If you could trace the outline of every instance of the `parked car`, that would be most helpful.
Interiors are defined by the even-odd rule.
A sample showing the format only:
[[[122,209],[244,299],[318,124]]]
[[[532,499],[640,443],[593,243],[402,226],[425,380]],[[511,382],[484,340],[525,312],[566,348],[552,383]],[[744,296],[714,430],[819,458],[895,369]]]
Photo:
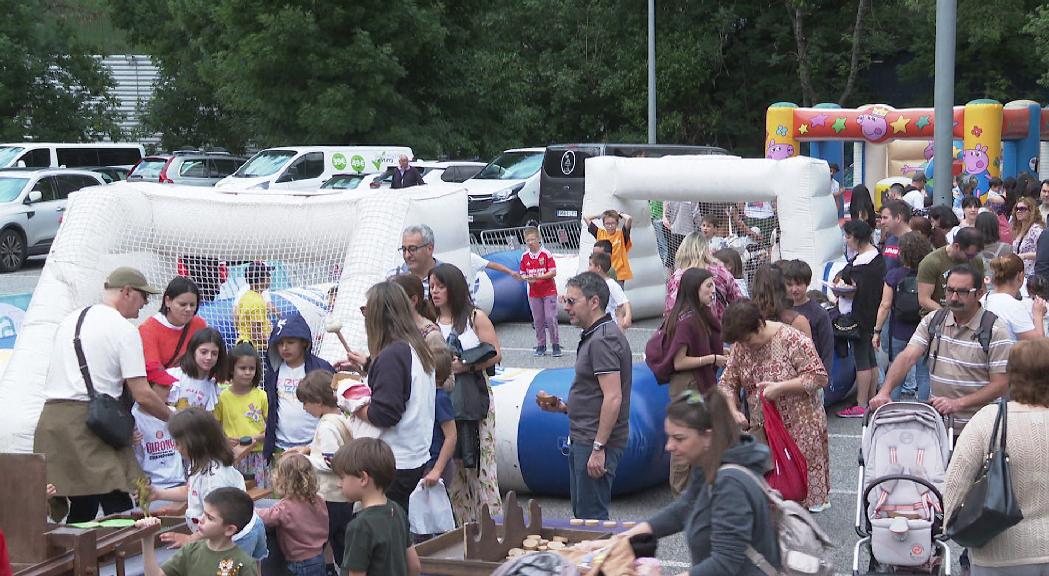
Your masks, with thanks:
[[[453,183],[462,183],[478,174],[484,168],[486,164],[482,162],[460,161],[419,161],[410,163],[421,173],[425,184],[433,184],[442,182]],[[374,189],[391,187],[394,173],[396,166],[390,166],[384,172],[369,179],[369,187]]]
[[[320,186],[321,189],[330,189],[347,190],[356,189],[361,185],[364,180],[374,178],[376,174],[335,174]]]
[[[237,190],[316,190],[336,174],[354,173],[361,174],[376,174],[384,167],[396,163],[401,155],[413,158],[412,148],[397,146],[319,146],[297,147],[293,146],[262,150],[254,155],[234,173],[220,181],[215,187]]]
[[[14,167],[45,168],[49,167],[76,168],[95,166],[118,166],[130,168],[140,161],[144,155],[144,149],[140,144],[128,143],[57,143],[23,142],[0,144],[0,168]]]
[[[20,269],[29,255],[47,254],[57,234],[69,194],[86,187],[106,185],[102,175],[91,171],[76,169],[11,168],[0,170],[0,272],[11,272]]]
[[[97,166],[95,167],[85,167],[83,169],[100,174],[106,183],[113,183],[119,181],[125,181],[131,169],[115,166]]]
[[[468,220],[470,232],[474,233],[484,230],[539,224],[539,211],[540,171],[544,155],[545,148],[507,149],[491,161],[475,176],[462,183],[468,190]]]
[[[219,181],[233,173],[246,162],[246,158],[233,156],[226,152],[190,150],[182,150],[171,153],[146,156],[127,176],[127,181],[142,181],[200,186],[213,186]]]

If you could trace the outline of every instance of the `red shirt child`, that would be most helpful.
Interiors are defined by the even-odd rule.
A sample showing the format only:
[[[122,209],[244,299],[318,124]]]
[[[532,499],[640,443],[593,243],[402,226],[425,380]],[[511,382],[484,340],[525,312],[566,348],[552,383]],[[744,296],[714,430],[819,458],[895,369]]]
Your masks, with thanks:
[[[557,269],[553,255],[544,248],[539,248],[537,252],[526,250],[522,256],[520,264],[520,275],[525,276],[541,276]],[[532,298],[541,298],[549,296],[557,296],[556,282],[552,278],[532,282],[528,283],[528,296]]]

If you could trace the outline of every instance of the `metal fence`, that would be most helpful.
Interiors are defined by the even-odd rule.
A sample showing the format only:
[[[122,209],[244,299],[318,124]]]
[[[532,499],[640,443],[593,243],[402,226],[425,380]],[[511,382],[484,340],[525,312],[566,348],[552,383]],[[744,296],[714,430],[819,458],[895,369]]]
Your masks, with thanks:
[[[579,221],[564,221],[547,224],[539,224],[538,228],[543,245],[547,250],[556,255],[573,255],[578,252],[580,244],[581,225]],[[526,250],[524,235],[525,227],[510,228],[487,230],[471,235],[471,250],[481,256],[496,252],[510,250]]]

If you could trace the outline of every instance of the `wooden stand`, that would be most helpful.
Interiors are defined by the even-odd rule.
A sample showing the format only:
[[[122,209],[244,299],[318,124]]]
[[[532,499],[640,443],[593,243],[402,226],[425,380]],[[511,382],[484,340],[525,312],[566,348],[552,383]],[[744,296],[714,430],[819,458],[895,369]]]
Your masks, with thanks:
[[[533,500],[529,501],[529,518],[526,526],[522,507],[518,505],[516,494],[512,491],[507,493],[503,504],[504,517],[502,525],[497,524],[491,516],[487,505],[483,506],[478,523],[468,523],[462,527],[415,546],[422,565],[422,572],[429,575],[464,576],[478,576],[491,574],[505,559],[510,549],[520,547],[525,537],[531,534],[538,534],[547,540],[560,535],[574,542],[607,538],[612,534],[606,531],[543,528],[540,505]]]

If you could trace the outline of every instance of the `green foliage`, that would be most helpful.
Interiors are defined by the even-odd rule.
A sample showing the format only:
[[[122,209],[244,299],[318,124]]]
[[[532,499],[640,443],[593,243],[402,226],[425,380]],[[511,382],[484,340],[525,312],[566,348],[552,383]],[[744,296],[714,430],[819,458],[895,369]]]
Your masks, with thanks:
[[[0,21],[0,138],[4,141],[19,141],[27,139],[61,141],[81,141],[96,140],[105,135],[119,138],[114,109],[116,102],[108,94],[113,82],[104,69],[62,21],[40,16],[47,13],[43,4],[36,0],[0,0],[0,12],[6,17]]]
[[[647,130],[647,5],[636,0],[359,0],[352,2],[293,0],[109,0],[113,18],[132,44],[143,47],[161,67],[162,83],[146,115],[147,128],[163,133],[163,146],[218,145],[233,149],[288,144],[410,144],[420,156],[490,157],[503,148],[575,141],[645,141]],[[657,45],[658,141],[669,143],[720,145],[743,155],[760,155],[766,106],[775,101],[838,102],[852,71],[853,40],[858,41],[856,80],[843,105],[885,102],[899,107],[932,104],[935,9],[932,0],[888,0],[864,3],[862,30],[854,30],[860,0],[689,0],[657,3]],[[1007,100],[1040,97],[1033,79],[1040,77],[1049,86],[1049,13],[1034,0],[959,0],[957,102],[985,96]],[[798,69],[805,63],[811,84],[803,95]]]

